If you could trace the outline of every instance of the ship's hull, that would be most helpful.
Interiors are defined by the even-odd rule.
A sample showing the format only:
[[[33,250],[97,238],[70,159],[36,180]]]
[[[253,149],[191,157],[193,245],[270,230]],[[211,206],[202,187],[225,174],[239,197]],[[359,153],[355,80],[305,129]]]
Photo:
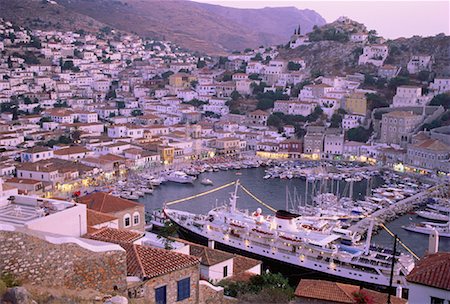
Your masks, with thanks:
[[[215,241],[215,248],[221,250],[260,260],[262,261],[264,270],[268,270],[273,273],[281,273],[287,277],[292,285],[295,287],[302,278],[315,279],[319,279],[337,281],[344,283],[351,284],[382,291],[387,291],[388,287],[384,285],[370,283],[349,278],[334,275],[318,271],[298,265],[272,258],[250,251],[245,250],[228,245],[218,241]],[[208,244],[208,238],[189,229],[172,220],[172,222],[177,225],[180,237],[199,244],[207,246]],[[391,292],[395,293],[395,288],[393,288]]]
[[[416,227],[402,226],[403,229],[413,232],[422,234],[429,235],[433,232],[433,229],[429,229],[425,228]],[[450,238],[450,232],[440,232],[438,231],[440,237],[445,237]]]

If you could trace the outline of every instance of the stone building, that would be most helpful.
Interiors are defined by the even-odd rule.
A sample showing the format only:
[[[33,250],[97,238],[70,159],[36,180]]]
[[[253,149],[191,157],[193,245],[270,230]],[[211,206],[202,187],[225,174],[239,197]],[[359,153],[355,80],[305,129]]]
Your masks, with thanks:
[[[162,249],[128,243],[120,245],[127,251],[127,268],[128,276],[139,278],[138,284],[137,282],[134,287],[129,288],[129,297],[143,297],[149,303],[198,303],[199,299],[199,286],[200,274],[199,269],[200,261],[195,257]]]
[[[111,215],[119,219],[119,227],[117,228],[130,230],[145,231],[145,208],[142,204],[131,201],[107,194],[103,192],[97,192],[79,198],[77,202],[87,205],[87,208],[92,210]]]
[[[267,112],[260,110],[256,110],[254,111],[249,113],[248,115],[248,119],[249,123],[255,125],[266,126],[269,115]]]
[[[430,138],[422,133],[413,137],[413,143],[408,145],[407,158],[407,162],[414,167],[431,170],[440,170],[446,172],[448,169],[448,162],[450,155],[450,146],[438,140]]]
[[[406,144],[411,133],[418,124],[422,121],[422,117],[419,115],[417,115],[410,111],[394,111],[382,115],[381,136],[381,142],[388,144]]]
[[[347,112],[360,115],[365,116],[367,112],[367,99],[364,92],[355,92],[347,97],[344,102],[344,108]]]
[[[304,138],[304,153],[307,154],[311,154],[314,158],[315,154],[319,158],[323,151],[323,145],[325,134],[325,127],[321,126],[310,126],[307,128],[307,132]]]
[[[344,134],[338,129],[327,129],[326,132],[324,139],[324,153],[327,158],[330,158],[337,155],[342,155],[343,153],[344,139]]]

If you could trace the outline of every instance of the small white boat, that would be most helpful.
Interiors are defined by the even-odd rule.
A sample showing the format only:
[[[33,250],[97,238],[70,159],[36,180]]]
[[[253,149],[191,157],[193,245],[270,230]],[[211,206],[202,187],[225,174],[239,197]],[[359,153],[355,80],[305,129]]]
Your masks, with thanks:
[[[138,200],[139,198],[140,197],[136,194],[133,194],[129,192],[124,192],[119,196],[122,198],[132,200]]]
[[[431,220],[444,221],[444,222],[449,220],[449,216],[437,212],[425,211],[417,211],[416,214],[420,217]]]
[[[153,193],[153,189],[144,187],[139,190],[146,194],[151,194]]]
[[[402,226],[403,229],[414,232],[428,235],[432,233],[435,229],[437,231],[440,237],[445,237],[450,238],[450,228],[448,223],[446,224],[439,224],[427,222],[423,222],[419,224],[412,224],[408,226]]]
[[[175,171],[175,172],[168,173],[166,177],[168,181],[170,181],[180,183],[193,183],[193,182],[195,179],[195,177],[190,176],[185,173],[181,171]]]
[[[201,184],[204,185],[208,186],[209,185],[213,185],[213,184],[212,180],[208,179],[209,178],[205,178],[201,180]]]

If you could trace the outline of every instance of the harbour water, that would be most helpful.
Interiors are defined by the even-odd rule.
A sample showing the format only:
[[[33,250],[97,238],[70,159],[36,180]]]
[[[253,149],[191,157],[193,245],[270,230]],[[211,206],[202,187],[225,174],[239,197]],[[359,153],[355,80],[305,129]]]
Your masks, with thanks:
[[[145,205],[147,212],[162,207],[164,203],[194,195],[234,181],[239,179],[241,183],[261,200],[276,209],[286,209],[286,192],[290,192],[290,198],[294,197],[294,189],[297,194],[297,198],[303,202],[305,198],[305,179],[263,179],[265,173],[264,168],[255,168],[247,169],[202,173],[193,184],[183,184],[168,182],[156,188],[152,195],[148,195],[138,200]],[[415,215],[405,215],[387,224],[388,228],[398,235],[400,239],[418,255],[423,257],[428,245],[428,236],[407,231],[401,228],[402,225],[422,221]],[[228,201],[230,193],[234,190],[231,186],[216,192],[171,206],[173,208],[194,213],[205,214],[217,205],[221,205]],[[273,213],[262,206],[241,190],[239,190],[238,208],[252,210],[262,208],[264,213]],[[393,239],[384,231],[380,231],[372,238],[372,242],[382,245],[391,246]],[[353,185],[354,198],[363,198],[367,191],[367,182],[364,180]],[[440,251],[450,251],[450,239],[440,238]],[[349,188],[344,181],[340,181],[339,190],[343,195],[348,196]],[[214,182],[214,186],[205,186],[200,183],[203,178],[208,178]],[[376,187],[382,183],[381,178],[374,177],[371,186]],[[310,181],[308,187],[310,194],[314,187]],[[290,209],[294,207],[291,199],[287,204]],[[334,192],[338,189],[336,180],[333,186]],[[330,182],[327,189],[331,190]],[[316,190],[319,182],[316,182]]]

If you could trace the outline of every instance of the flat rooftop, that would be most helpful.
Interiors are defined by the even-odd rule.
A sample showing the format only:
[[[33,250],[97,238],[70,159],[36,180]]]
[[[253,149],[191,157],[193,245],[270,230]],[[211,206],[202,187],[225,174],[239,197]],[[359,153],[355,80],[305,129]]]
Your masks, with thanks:
[[[70,202],[29,196],[22,196],[18,195],[13,197],[13,199],[3,200],[0,204],[0,223],[6,223],[16,225],[25,225],[26,223],[38,218],[45,217],[75,206],[75,204]]]

